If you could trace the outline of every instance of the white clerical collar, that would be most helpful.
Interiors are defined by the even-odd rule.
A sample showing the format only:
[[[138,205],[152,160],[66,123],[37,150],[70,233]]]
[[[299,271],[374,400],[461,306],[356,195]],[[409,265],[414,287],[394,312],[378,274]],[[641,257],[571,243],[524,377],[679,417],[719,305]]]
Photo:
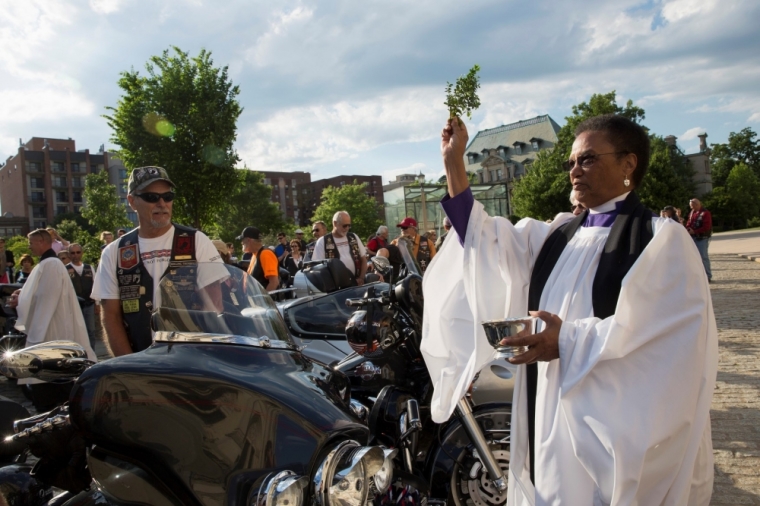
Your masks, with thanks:
[[[615,204],[625,199],[629,195],[630,191],[629,191],[603,204],[589,209],[590,214],[596,214],[609,212],[614,211],[616,207]]]

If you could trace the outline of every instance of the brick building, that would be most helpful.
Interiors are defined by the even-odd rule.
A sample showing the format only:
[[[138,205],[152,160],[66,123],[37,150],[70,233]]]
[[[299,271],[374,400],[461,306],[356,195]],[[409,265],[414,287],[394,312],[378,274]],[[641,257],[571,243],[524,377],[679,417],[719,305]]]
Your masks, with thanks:
[[[340,187],[346,184],[361,183],[367,183],[366,195],[376,198],[381,210],[383,205],[382,176],[367,176],[353,175],[339,176],[315,181],[311,181],[311,174],[307,172],[288,172],[260,171],[264,176],[264,183],[272,187],[271,201],[279,205],[285,219],[291,220],[298,226],[303,226],[309,224],[312,214],[320,204],[323,190],[329,186]]]
[[[108,166],[108,154],[102,151],[92,154],[87,150],[77,151],[74,139],[46,139],[34,137],[29,142],[20,145],[16,154],[8,158],[4,166],[0,170],[0,198],[1,214],[9,213],[16,217],[26,217],[31,229],[45,227],[59,214],[74,212],[79,212],[84,203],[84,179],[87,174],[100,172]]]

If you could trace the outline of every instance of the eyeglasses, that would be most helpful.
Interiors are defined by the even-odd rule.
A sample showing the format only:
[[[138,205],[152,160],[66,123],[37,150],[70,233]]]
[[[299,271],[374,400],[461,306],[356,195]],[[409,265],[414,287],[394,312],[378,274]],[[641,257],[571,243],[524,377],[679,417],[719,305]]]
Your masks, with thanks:
[[[72,255],[78,254],[82,254],[82,251],[70,251],[69,253]]]
[[[410,228],[411,227],[407,227],[403,226],[398,228],[400,228],[400,229],[404,231]]]
[[[340,226],[344,229],[349,229],[351,228],[351,224],[344,224]]]
[[[167,203],[172,202],[175,196],[175,193],[171,191],[163,193],[147,192],[139,194],[134,194],[135,197],[138,197],[145,201],[149,203],[158,203],[159,199],[163,199]]]
[[[319,230],[317,229],[313,229],[311,230],[312,234],[317,233],[319,233]]]
[[[597,154],[582,155],[576,158],[576,160],[568,160],[563,163],[563,168],[565,171],[569,171],[573,169],[577,164],[586,169],[592,167],[598,157],[608,155],[630,154],[626,151],[621,151],[619,152],[613,152]]]

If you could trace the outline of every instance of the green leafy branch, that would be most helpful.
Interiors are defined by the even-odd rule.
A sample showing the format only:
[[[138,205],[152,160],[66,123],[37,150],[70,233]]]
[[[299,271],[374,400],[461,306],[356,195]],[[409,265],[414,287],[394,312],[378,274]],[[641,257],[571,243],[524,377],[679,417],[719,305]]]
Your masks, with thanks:
[[[461,117],[465,113],[469,119],[473,111],[477,109],[481,103],[477,95],[477,91],[480,86],[478,75],[480,68],[476,63],[470,70],[467,75],[458,77],[455,85],[447,81],[446,92],[446,101],[443,103],[449,108],[450,118]]]

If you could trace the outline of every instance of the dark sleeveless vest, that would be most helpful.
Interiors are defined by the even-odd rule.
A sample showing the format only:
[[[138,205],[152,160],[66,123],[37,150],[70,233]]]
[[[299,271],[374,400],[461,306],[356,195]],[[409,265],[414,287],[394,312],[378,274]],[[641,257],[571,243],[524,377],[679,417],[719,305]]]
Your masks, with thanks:
[[[357,235],[349,232],[346,236],[348,240],[352,258],[353,258],[355,269],[354,276],[358,276],[361,271],[361,257],[359,247],[359,241]],[[336,245],[333,234],[326,234],[324,237],[323,247],[325,248],[325,258],[327,259],[340,258],[340,254]]]
[[[427,236],[418,234],[416,240],[415,249],[417,250],[416,254],[416,258],[420,265],[422,272],[424,273],[431,260],[431,249],[429,248],[429,244]]]
[[[139,352],[149,347],[152,343],[152,336],[150,324],[151,314],[153,310],[153,301],[154,281],[144,267],[139,250],[138,236],[139,228],[135,228],[119,239],[117,255],[117,277],[125,329],[133,352]],[[170,262],[162,277],[169,269],[197,263],[195,243],[195,229],[174,224],[174,234]]]
[[[92,267],[88,264],[83,264],[83,269],[81,277],[75,269],[72,263],[70,263],[65,266],[68,272],[75,290],[76,295],[84,299],[84,302],[80,303],[82,307],[87,307],[92,306],[95,302],[90,297],[92,291],[94,278]]]
[[[642,205],[635,193],[631,192],[626,198],[619,213],[612,226],[598,265],[592,288],[592,303],[595,317],[602,319],[614,315],[623,279],[653,237],[652,220],[653,214]],[[528,307],[529,311],[539,310],[541,295],[552,271],[566,246],[586,219],[589,211],[585,212],[555,230],[546,240],[540,252],[533,269],[529,288]],[[530,468],[531,480],[535,483],[534,473],[535,451],[535,417],[537,382],[537,363],[527,365],[527,388]]]
[[[259,282],[265,290],[268,285],[269,280],[265,277],[263,268],[261,264],[261,255],[266,248],[262,246],[260,250],[256,253],[256,263],[252,272],[251,276]]]

